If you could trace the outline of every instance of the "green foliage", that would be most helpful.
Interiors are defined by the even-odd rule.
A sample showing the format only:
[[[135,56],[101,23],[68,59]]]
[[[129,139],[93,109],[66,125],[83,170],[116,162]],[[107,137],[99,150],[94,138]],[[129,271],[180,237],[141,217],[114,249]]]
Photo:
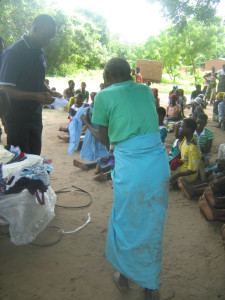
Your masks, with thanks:
[[[181,65],[191,65],[195,77],[192,77],[193,84],[201,81],[201,75],[195,71],[195,66],[204,66],[205,61],[211,59],[219,57],[225,57],[224,29],[220,19],[214,16],[216,6],[220,0],[188,0],[184,1],[176,0],[161,0],[167,15],[173,22],[176,26],[166,29],[157,36],[150,36],[145,43],[139,45],[128,43],[121,43],[119,35],[111,35],[107,27],[106,20],[101,16],[93,12],[81,9],[72,13],[71,15],[66,15],[65,13],[47,5],[44,0],[0,0],[0,34],[5,40],[7,46],[16,40],[20,38],[22,34],[28,32],[30,24],[37,15],[43,13],[48,13],[55,19],[57,26],[57,32],[55,37],[51,42],[48,47],[44,48],[46,58],[48,75],[66,77],[67,75],[76,73],[79,69],[94,70],[102,69],[107,61],[113,57],[118,57],[125,58],[134,69],[137,59],[159,60],[163,61],[164,72],[169,74],[171,82],[175,82],[178,78],[183,76],[176,69]]]
[[[147,0],[151,3],[158,1],[162,5],[164,14],[167,18],[171,20],[174,25],[181,31],[185,28],[190,20],[194,19],[198,22],[208,26],[213,24],[215,19],[217,5],[220,3],[220,0],[184,0],[186,1],[180,0]]]

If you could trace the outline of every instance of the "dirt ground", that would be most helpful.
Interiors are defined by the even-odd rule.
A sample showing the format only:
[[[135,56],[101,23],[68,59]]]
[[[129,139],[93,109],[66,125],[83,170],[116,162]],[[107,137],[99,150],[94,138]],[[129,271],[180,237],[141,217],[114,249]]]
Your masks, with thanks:
[[[44,125],[42,157],[47,157],[53,159],[54,171],[51,176],[51,185],[54,190],[69,188],[74,185],[86,190],[92,195],[93,199],[91,206],[81,209],[71,209],[55,208],[55,217],[50,225],[54,225],[62,228],[66,231],[71,231],[86,222],[88,212],[91,212],[91,222],[83,229],[77,233],[65,235],[59,243],[49,247],[43,247],[30,245],[22,246],[16,246],[11,243],[8,236],[0,234],[0,300],[7,300],[112,300],[139,300],[144,299],[143,289],[131,283],[129,293],[125,295],[120,293],[115,287],[111,278],[114,270],[104,256],[107,231],[113,196],[113,192],[108,182],[93,182],[94,170],[85,172],[75,168],[72,163],[73,159],[79,159],[79,152],[75,152],[72,156],[68,156],[68,145],[57,138],[59,126],[66,125],[67,121],[67,114],[62,111],[45,110],[43,114],[43,121]],[[200,214],[197,207],[197,199],[191,200],[186,199],[180,191],[170,191],[168,214],[164,235],[163,250],[163,256],[160,288],[161,300],[171,299],[178,300],[225,300],[225,258],[224,243],[221,233],[222,222],[207,222]],[[67,194],[61,194],[58,198],[57,203],[68,205],[79,205],[88,201],[87,197],[76,192]],[[215,128],[216,124],[209,120],[208,128],[212,129],[215,134],[211,161],[212,165],[216,158],[219,145],[225,142],[225,133]],[[54,241],[59,235],[56,229],[47,229],[39,236],[39,241],[48,242]],[[174,138],[174,133],[169,133],[165,143],[168,150]],[[161,95],[163,106],[166,106],[166,96]],[[207,112],[210,117],[212,108],[208,107]],[[5,136],[3,136],[3,144],[5,141]]]

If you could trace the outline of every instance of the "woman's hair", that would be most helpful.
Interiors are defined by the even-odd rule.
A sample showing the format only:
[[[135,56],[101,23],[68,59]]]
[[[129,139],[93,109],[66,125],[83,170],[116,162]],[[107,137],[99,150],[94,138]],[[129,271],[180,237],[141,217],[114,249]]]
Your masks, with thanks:
[[[183,124],[184,122],[187,128],[191,129],[192,133],[194,133],[197,128],[197,124],[196,121],[190,118],[186,118],[188,119],[184,119],[183,122]]]
[[[112,58],[112,59],[108,61],[104,69],[104,72],[106,77],[110,76],[114,78],[114,79],[119,78],[121,78],[129,80],[131,79],[130,73],[132,72],[128,63],[125,59],[119,58]]]
[[[199,119],[205,122],[206,124],[208,120],[208,116],[206,114],[202,113],[200,113],[197,117],[197,119]]]
[[[158,115],[162,115],[164,118],[166,114],[166,111],[164,107],[157,107],[157,111]]]

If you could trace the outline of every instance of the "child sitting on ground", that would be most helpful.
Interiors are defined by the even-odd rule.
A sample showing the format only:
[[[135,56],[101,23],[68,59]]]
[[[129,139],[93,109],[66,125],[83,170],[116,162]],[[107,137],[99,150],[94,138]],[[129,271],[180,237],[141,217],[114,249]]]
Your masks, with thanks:
[[[179,123],[175,125],[175,138],[176,138],[171,147],[169,154],[169,161],[170,161],[177,156],[180,152],[180,148],[179,148],[181,143],[183,139],[183,135],[181,135],[180,130],[180,128],[181,124]]]
[[[199,166],[201,159],[201,153],[198,142],[193,135],[197,127],[197,123],[192,119],[184,119],[181,124],[180,130],[180,134],[184,136],[180,146],[180,154],[176,158],[181,160],[177,168],[172,170],[171,173],[172,175],[170,181],[171,184],[175,184],[179,178],[185,176],[185,180],[188,182],[192,182],[196,180],[198,176],[198,172]]]
[[[210,152],[211,150],[214,137],[214,136],[213,132],[209,129],[205,127],[207,125],[208,117],[206,114],[200,113],[202,114],[199,114],[196,121],[197,125],[197,128],[195,132],[194,133],[195,138],[198,140],[203,159],[206,168],[207,167],[209,166]]]
[[[159,120],[159,125],[160,135],[162,143],[164,143],[167,135],[167,129],[163,122],[164,118],[165,118],[166,112],[165,108],[161,107],[157,107],[158,118]]]

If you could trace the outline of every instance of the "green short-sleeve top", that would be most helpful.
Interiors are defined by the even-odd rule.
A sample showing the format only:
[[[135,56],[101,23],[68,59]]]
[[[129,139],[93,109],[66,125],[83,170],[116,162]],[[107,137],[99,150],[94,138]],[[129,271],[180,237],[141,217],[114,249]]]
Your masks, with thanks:
[[[98,93],[95,98],[92,118],[92,122],[96,124],[108,127],[108,132],[110,143],[114,144],[136,136],[159,131],[158,117],[156,109],[155,99],[149,87],[130,81],[125,81],[125,82],[113,84]]]

